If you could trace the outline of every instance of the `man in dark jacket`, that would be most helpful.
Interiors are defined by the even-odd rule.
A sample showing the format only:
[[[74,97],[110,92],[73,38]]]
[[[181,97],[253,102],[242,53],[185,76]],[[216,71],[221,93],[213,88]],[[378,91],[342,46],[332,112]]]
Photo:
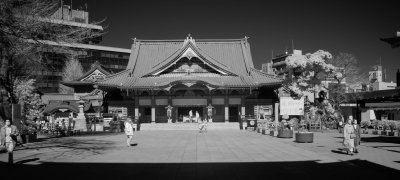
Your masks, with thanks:
[[[0,146],[5,146],[6,149],[9,155],[8,163],[11,165],[13,164],[13,152],[15,145],[16,147],[17,139],[18,135],[19,137],[19,132],[16,126],[12,125],[10,120],[6,120],[5,122],[5,126],[0,128]]]
[[[354,133],[356,134],[356,138],[354,140],[354,144],[355,148],[354,149],[354,153],[358,153],[359,152],[358,149],[359,144],[360,146],[361,138],[361,129],[359,125],[357,124],[357,120],[355,119],[354,118],[353,123]]]

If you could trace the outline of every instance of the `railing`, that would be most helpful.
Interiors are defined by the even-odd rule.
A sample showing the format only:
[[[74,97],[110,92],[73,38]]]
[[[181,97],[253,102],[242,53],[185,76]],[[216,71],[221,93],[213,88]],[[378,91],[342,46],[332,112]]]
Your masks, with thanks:
[[[321,125],[321,121],[310,121],[309,124],[309,130],[312,131],[321,131],[322,129]]]

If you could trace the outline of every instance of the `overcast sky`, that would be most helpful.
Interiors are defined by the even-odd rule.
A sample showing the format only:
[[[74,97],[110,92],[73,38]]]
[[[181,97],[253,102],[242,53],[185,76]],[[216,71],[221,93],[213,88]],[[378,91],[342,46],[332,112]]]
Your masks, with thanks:
[[[340,52],[351,53],[357,57],[363,70],[367,72],[372,65],[378,64],[381,56],[383,66],[387,71],[388,81],[395,81],[395,73],[400,66],[400,48],[392,48],[378,38],[395,36],[396,31],[400,31],[400,2],[383,0],[366,2],[360,1],[351,2],[338,0],[324,1],[293,1],[281,0],[264,2],[248,0],[239,1],[213,0],[158,1],[148,0],[132,1],[112,0],[72,0],[74,10],[87,3],[90,21],[100,20],[106,18],[104,26],[107,26],[107,33],[103,38],[101,45],[129,48],[132,42],[131,38],[146,39],[184,39],[190,33],[194,39],[206,39],[242,38],[248,35],[255,67],[260,69],[262,64],[270,61],[273,49],[275,55],[284,53],[285,49],[292,51],[292,39],[294,43],[294,48],[302,50],[306,53],[311,53],[320,49],[328,51],[334,55]],[[66,4],[71,0],[64,0]]]

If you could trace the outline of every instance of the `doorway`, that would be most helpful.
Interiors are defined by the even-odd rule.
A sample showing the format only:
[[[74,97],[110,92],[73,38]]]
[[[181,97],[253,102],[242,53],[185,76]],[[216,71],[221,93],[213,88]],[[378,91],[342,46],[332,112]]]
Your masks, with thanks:
[[[238,122],[239,116],[239,107],[237,106],[229,106],[229,122]]]

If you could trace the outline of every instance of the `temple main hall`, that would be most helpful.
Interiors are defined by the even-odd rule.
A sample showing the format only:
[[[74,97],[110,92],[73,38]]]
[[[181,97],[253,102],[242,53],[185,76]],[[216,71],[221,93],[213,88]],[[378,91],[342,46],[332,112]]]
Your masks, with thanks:
[[[255,69],[247,37],[240,39],[195,39],[189,36],[185,39],[175,40],[148,40],[134,39],[128,65],[126,70],[107,76],[102,80],[95,83],[97,88],[106,92],[103,99],[105,108],[110,107],[126,107],[128,116],[139,117],[141,123],[173,123],[186,122],[190,110],[194,116],[198,112],[202,119],[208,119],[213,122],[238,122],[241,115],[255,115],[256,111],[259,112],[261,106],[263,112],[268,115],[272,115],[275,110],[274,103],[278,101],[277,88],[281,87],[282,79]]]

